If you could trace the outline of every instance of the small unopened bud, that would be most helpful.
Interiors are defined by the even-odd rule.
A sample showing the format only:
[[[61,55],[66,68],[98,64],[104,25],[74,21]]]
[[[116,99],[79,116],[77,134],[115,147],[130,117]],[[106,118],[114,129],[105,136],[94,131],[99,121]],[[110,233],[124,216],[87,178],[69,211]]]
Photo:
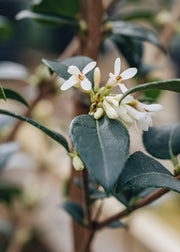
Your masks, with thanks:
[[[97,119],[101,118],[102,117],[104,112],[102,108],[97,108],[96,112],[94,114],[94,118]]]
[[[100,81],[101,77],[101,73],[99,67],[96,67],[94,71],[94,90],[96,93],[99,89]]]
[[[84,169],[84,165],[82,161],[79,156],[74,156],[72,160],[72,163],[75,170],[80,171]]]
[[[104,99],[103,103],[103,107],[107,115],[110,119],[117,119],[118,117],[118,115],[114,108],[106,101]]]

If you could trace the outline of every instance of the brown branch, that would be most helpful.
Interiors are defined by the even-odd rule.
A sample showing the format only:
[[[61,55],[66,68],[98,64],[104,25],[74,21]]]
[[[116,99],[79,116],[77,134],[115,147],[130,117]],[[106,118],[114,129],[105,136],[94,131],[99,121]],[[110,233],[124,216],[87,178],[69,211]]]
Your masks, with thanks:
[[[85,168],[82,173],[83,184],[84,200],[84,204],[85,212],[89,228],[90,226],[91,228],[91,218],[90,203],[89,193],[88,178],[88,172],[86,168]]]
[[[95,229],[98,230],[103,228],[109,224],[119,219],[121,219],[127,216],[131,213],[138,209],[143,207],[153,202],[157,199],[158,199],[165,194],[171,190],[163,188],[161,189],[159,189],[155,192],[149,195],[145,198],[140,200],[136,203],[129,209],[126,209],[117,214],[116,214],[101,222],[96,225]],[[176,178],[179,180],[180,180],[180,176],[179,174]]]

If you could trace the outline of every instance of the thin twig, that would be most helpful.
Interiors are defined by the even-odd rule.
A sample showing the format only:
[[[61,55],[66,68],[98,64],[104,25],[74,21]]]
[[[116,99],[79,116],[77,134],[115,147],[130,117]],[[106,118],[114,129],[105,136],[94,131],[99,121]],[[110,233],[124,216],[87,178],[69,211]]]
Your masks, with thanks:
[[[147,205],[153,202],[157,199],[164,195],[165,194],[171,190],[163,188],[161,189],[159,189],[155,192],[149,195],[145,198],[140,200],[136,203],[129,209],[126,209],[117,214],[116,214],[101,222],[96,225],[96,230],[102,229],[103,228],[109,224],[119,219],[121,219],[127,216],[134,211]],[[180,180],[180,176],[179,174],[176,178],[176,179]]]

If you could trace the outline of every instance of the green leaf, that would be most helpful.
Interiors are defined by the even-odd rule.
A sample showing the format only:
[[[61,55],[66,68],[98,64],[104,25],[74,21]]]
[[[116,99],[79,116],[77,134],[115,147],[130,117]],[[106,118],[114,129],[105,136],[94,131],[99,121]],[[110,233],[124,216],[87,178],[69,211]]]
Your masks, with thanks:
[[[7,100],[4,90],[2,86],[0,86],[0,98],[4,99],[6,101]]]
[[[154,187],[155,188],[165,188],[178,192],[180,192],[180,181],[173,177],[171,173],[163,166],[157,161],[141,152],[135,152],[134,154],[130,156],[123,171],[120,176],[118,182],[117,188],[117,192],[119,192],[131,189],[140,188]]]
[[[123,204],[128,208],[132,206],[138,200],[144,198],[156,190],[153,188],[137,188],[135,189],[130,189],[123,191],[122,191],[118,193],[115,192],[111,195],[113,196],[119,201]]]
[[[8,99],[12,99],[17,101],[23,104],[27,107],[29,108],[29,106],[27,102],[20,94],[13,90],[6,88],[4,88],[0,87],[0,98],[4,99],[4,100]]]
[[[0,109],[0,114],[8,115],[9,116],[19,119],[23,121],[25,121],[37,128],[44,132],[46,134],[51,138],[60,144],[69,152],[69,149],[68,144],[66,140],[63,136],[58,133],[54,131],[50,130],[49,129],[34,121],[28,118],[17,114],[12,112]]]
[[[6,164],[9,159],[19,148],[19,144],[16,142],[10,142],[8,143],[0,144],[0,171],[4,168]]]
[[[72,75],[67,72],[69,66],[72,65],[74,65],[78,67],[81,72],[85,66],[93,60],[88,57],[82,56],[74,56],[76,57],[69,58],[65,60],[61,61],[49,60],[45,59],[41,60],[49,67],[51,71],[55,72],[62,78],[66,80]],[[90,71],[87,75],[86,73],[87,78],[92,82],[93,82],[93,71]]]
[[[82,115],[75,118],[72,122],[70,128],[70,136],[73,143],[75,147],[90,173],[105,190],[107,193],[111,191],[115,184],[123,168],[127,158],[129,150],[129,137],[128,132],[126,128],[120,121],[116,120],[112,120],[106,117],[96,120],[92,116],[88,115]]]
[[[20,12],[19,12],[16,17],[17,20],[20,20],[28,18],[41,22],[46,24],[59,26],[63,25],[78,26],[78,21],[62,17],[55,16],[47,14],[43,14],[34,12],[28,10],[24,10]]]
[[[177,124],[164,125],[162,126],[150,127],[148,131],[143,133],[143,143],[147,151],[148,152],[153,156],[162,159],[171,159],[170,153],[169,146],[170,135],[172,134],[171,139],[171,146],[173,154],[176,155],[180,153],[180,124],[175,123]]]
[[[14,197],[17,196],[21,193],[21,188],[20,190],[19,186],[15,185],[14,184],[0,181],[0,201],[3,201],[7,203],[8,204],[10,204]]]
[[[153,31],[146,28],[142,27],[130,22],[118,21],[114,21],[116,22],[112,22],[112,34],[117,34],[122,35],[128,37],[133,37],[134,39],[138,39],[142,41],[146,41],[151,43],[157,46],[161,49],[164,50],[161,45],[159,41],[158,37]]]
[[[138,19],[138,20],[140,19],[144,19],[149,21],[153,21],[153,20],[155,16],[155,15],[151,10],[145,9],[143,10],[131,10],[127,12],[124,12],[114,18],[114,19],[119,20],[117,19],[121,20],[126,21]]]
[[[77,15],[81,10],[80,0],[52,0],[46,0],[36,1],[34,0],[34,3],[31,8],[32,11],[40,13],[50,14],[58,16],[60,15],[74,18],[78,16]]]
[[[7,17],[0,15],[0,40],[3,40],[1,41],[6,42],[11,36],[13,32],[12,31],[12,26],[11,22],[7,19]]]
[[[125,92],[121,98],[119,103],[128,95],[135,92],[139,91],[152,90],[166,90],[176,92],[180,92],[180,79],[169,79],[171,80],[163,81],[156,81],[143,84],[139,85],[129,89],[127,92]]]
[[[84,226],[84,212],[82,206],[74,202],[63,202],[60,207],[66,211],[76,222],[82,226]]]
[[[118,34],[119,35],[112,35],[110,38],[116,45],[118,49],[122,54],[125,58],[130,66],[133,67],[137,67],[138,69],[141,67],[143,51],[143,47],[141,41],[136,40],[133,38],[122,36]]]

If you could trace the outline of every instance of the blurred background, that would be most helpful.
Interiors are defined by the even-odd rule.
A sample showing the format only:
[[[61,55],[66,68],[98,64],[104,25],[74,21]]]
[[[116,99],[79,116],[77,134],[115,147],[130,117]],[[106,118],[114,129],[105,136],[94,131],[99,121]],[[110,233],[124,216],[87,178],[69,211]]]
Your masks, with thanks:
[[[19,123],[15,120],[1,115],[0,120],[0,243],[0,251],[5,252],[68,252],[72,251],[72,242],[71,219],[60,207],[61,202],[66,199],[66,196],[70,174],[70,160],[65,150],[52,141],[40,131],[24,123]],[[74,36],[75,32],[71,27],[67,26],[56,27],[29,19],[17,20],[16,16],[21,10],[28,9],[32,1],[28,0],[0,0],[0,82],[3,87],[8,87],[16,90],[32,104],[37,101],[31,112],[31,117],[43,125],[59,132],[68,138],[68,130],[72,117],[73,106],[72,101],[74,94],[73,89],[63,93],[59,90],[60,80],[56,81],[55,87],[45,97],[40,96],[42,80],[50,78],[48,70],[41,64],[42,58],[55,59],[59,58]],[[116,8],[113,4],[107,13],[111,17],[117,15],[154,30],[159,36],[161,42],[167,50],[166,54],[150,43],[143,42],[143,51],[142,60],[144,67],[135,81],[126,84],[129,88],[133,85],[146,82],[150,80],[159,80],[180,77],[180,4],[178,0],[154,0],[140,1],[121,0],[117,2]],[[138,211],[125,221],[129,225],[129,229],[104,229],[97,234],[93,243],[93,251],[134,252],[180,252],[180,223],[179,219],[180,201],[179,195],[175,193],[169,193],[151,205]],[[156,100],[164,106],[164,111],[153,118],[154,125],[166,124],[180,121],[180,95],[165,91],[158,93],[145,93],[146,97]],[[124,69],[130,65],[124,56],[108,38],[101,47],[98,64],[102,71],[102,81],[106,80],[110,71],[112,71],[115,58],[120,56],[122,60],[122,65]],[[124,206],[113,198],[105,200],[103,217],[116,213]],[[144,150],[141,137],[132,127],[130,131],[131,141],[131,152],[138,150]],[[8,102],[1,101],[1,107],[22,114],[29,115],[27,110],[15,102],[8,100]],[[172,171],[173,167],[170,161],[158,160]],[[140,11],[141,17],[129,17],[133,10]],[[96,204],[100,204],[100,199]]]

